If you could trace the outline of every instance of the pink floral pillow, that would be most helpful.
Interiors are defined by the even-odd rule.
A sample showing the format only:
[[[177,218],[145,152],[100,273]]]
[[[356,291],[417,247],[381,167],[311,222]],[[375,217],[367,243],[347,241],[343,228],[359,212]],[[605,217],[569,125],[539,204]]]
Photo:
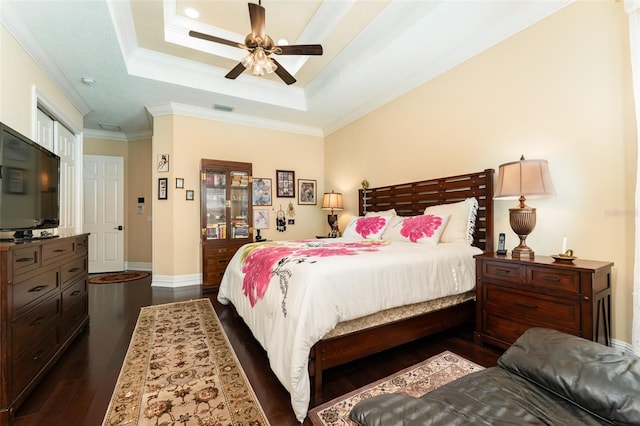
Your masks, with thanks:
[[[409,217],[399,217],[391,222],[383,235],[383,239],[405,241],[430,244],[438,244],[449,219],[450,215],[433,215],[429,214]]]
[[[373,240],[379,240],[381,237],[389,222],[390,218],[386,216],[372,216],[370,217],[356,217],[352,218],[344,232],[342,237],[353,238],[361,238]]]

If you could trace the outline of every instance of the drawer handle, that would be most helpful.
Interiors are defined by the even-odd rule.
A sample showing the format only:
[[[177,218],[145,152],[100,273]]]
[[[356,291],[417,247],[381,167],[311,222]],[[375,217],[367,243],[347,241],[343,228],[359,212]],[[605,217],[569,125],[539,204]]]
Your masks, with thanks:
[[[512,271],[505,269],[495,269],[495,272],[502,274],[508,274]]]
[[[560,282],[560,278],[556,277],[552,277],[546,276],[542,278],[544,279],[542,280],[556,282]]]
[[[56,253],[66,252],[68,250],[64,249],[56,249],[52,251]]]
[[[31,288],[33,289],[28,290],[28,292],[39,292],[47,288],[49,286],[47,285],[40,285],[38,286]]]
[[[223,264],[227,263],[227,260],[226,259],[221,259],[217,261],[221,264]]]
[[[16,263],[20,263],[27,262],[37,263],[37,257],[35,256],[33,257],[25,257],[17,259],[16,258]]]
[[[77,290],[73,291],[70,295],[71,296],[76,296],[82,292],[81,290]]]
[[[514,302],[514,303],[519,306],[525,307],[533,309],[537,309],[538,306],[535,304],[531,304],[523,302],[517,301]]]
[[[34,326],[42,324],[46,319],[46,317],[41,316],[37,318],[28,325],[33,326]]]
[[[67,271],[70,273],[74,273],[82,269],[78,267],[75,267]]]
[[[218,253],[226,253],[227,251],[227,249],[225,248],[219,248],[218,251]]]
[[[40,359],[47,351],[47,349],[45,348],[39,351],[34,355],[33,360],[36,361]]]

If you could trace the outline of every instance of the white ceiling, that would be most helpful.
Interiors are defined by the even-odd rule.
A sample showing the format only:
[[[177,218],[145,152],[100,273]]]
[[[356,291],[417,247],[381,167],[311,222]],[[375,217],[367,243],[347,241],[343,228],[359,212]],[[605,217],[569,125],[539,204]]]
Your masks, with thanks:
[[[4,26],[25,48],[84,115],[84,128],[90,132],[103,130],[102,124],[119,127],[112,137],[133,139],[151,134],[151,115],[174,112],[314,135],[326,135],[403,94],[567,5],[570,0],[263,0],[266,11],[266,32],[275,40],[286,37],[290,44],[323,44],[324,56],[282,56],[277,59],[299,81],[289,87],[274,75],[255,77],[246,72],[235,80],[224,79],[224,75],[246,54],[243,50],[190,37],[187,32],[191,29],[242,43],[250,28],[247,1],[241,0],[0,0],[0,17]],[[202,14],[198,20],[186,18],[184,8],[195,7]],[[231,113],[213,108],[216,104],[234,108]],[[91,87],[82,83],[84,76],[96,80]]]

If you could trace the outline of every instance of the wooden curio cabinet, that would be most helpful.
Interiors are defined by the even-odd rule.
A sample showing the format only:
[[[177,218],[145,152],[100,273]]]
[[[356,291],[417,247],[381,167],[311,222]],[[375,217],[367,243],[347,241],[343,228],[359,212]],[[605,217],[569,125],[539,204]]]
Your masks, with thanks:
[[[227,265],[239,247],[253,240],[251,197],[252,163],[247,163],[201,159],[201,223],[203,286],[204,291],[216,290],[219,286]]]

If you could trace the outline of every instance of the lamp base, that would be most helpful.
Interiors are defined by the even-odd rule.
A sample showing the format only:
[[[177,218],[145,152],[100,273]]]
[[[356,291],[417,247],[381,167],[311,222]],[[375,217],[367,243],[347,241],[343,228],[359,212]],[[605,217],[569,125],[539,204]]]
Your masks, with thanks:
[[[516,247],[512,250],[512,258],[519,259],[535,259],[535,254],[533,250],[525,244],[523,239],[521,239],[521,244]]]
[[[520,240],[520,244],[512,250],[512,258],[521,259],[533,259],[535,255],[534,251],[526,245],[526,237],[532,232],[535,227],[536,221],[536,209],[528,207],[523,202],[520,206],[509,209],[510,213],[510,224],[513,230],[518,236]]]

